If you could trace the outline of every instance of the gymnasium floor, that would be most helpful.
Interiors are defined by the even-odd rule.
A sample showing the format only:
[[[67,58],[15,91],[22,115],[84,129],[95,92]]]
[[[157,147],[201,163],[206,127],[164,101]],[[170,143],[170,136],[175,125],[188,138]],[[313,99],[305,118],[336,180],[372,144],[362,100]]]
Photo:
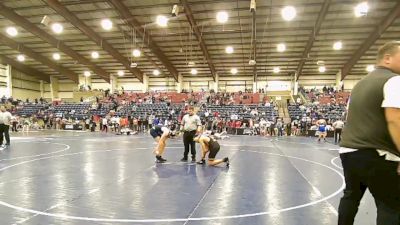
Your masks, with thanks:
[[[52,224],[117,224],[226,225],[239,224],[248,225],[263,224],[286,225],[335,225],[337,220],[337,207],[344,187],[340,161],[338,157],[337,146],[329,143],[317,143],[316,139],[301,137],[267,138],[243,136],[235,136],[221,142],[222,148],[216,158],[228,156],[231,160],[231,167],[211,167],[179,162],[182,156],[183,148],[181,139],[169,140],[165,156],[169,163],[156,164],[152,152],[154,145],[152,138],[146,135],[132,136],[83,132],[50,131],[12,134],[12,145],[7,149],[0,152],[0,225],[23,224],[47,225]],[[375,207],[369,193],[361,204],[356,225],[375,225]]]

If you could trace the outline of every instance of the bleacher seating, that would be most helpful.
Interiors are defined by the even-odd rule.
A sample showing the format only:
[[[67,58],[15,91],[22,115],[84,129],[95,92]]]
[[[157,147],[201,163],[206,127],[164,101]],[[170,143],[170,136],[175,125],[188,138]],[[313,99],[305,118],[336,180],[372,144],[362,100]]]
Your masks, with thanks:
[[[61,104],[54,107],[55,108],[48,111],[57,115],[62,115],[67,117],[71,117],[75,118],[80,119],[84,118],[88,116],[88,110],[90,106],[90,104],[88,103],[63,103],[65,104]]]
[[[248,119],[252,117],[250,113],[248,112],[244,112],[243,110],[243,106],[241,105],[231,105],[223,106],[215,105],[211,105],[206,108],[206,110],[211,110],[211,113],[210,118],[214,112],[219,112],[219,116],[222,118],[226,119],[230,119],[231,115],[235,114],[239,116],[239,118],[244,118]],[[253,104],[254,105],[246,105],[251,109],[257,109],[259,117],[264,118],[270,120],[274,120],[278,116],[278,112],[275,110],[273,106],[268,107],[266,106],[261,106]],[[201,112],[199,115],[204,118],[204,112]]]
[[[148,116],[152,114],[159,116],[166,119],[169,115],[169,110],[174,108],[177,113],[180,112],[183,105],[181,104],[174,104],[169,107],[167,103],[160,103],[150,104],[144,103],[142,104],[126,104],[122,106],[119,106],[115,112],[115,115],[119,116],[123,116],[142,117],[142,118]],[[92,115],[103,116],[107,115],[110,111],[110,110],[114,108],[113,102],[108,104],[102,104],[102,107],[99,109],[91,110],[90,112]]]
[[[327,104],[325,105],[310,105],[304,106],[304,110],[303,111],[301,110],[299,105],[290,105],[288,106],[288,110],[289,114],[292,119],[301,119],[304,115],[316,118],[323,118],[329,120],[334,121],[338,119],[343,119],[343,116],[346,111],[346,107],[343,105],[333,105]],[[310,112],[310,113],[306,114],[308,108]]]
[[[291,119],[295,119],[297,118],[301,119],[302,117],[305,113],[305,110],[303,113],[301,110],[299,106],[299,105],[295,104],[297,105],[288,105],[288,109],[289,115]]]
[[[40,110],[44,110],[47,106],[47,104],[35,104],[31,103],[33,104],[27,104],[22,107],[16,111],[19,116],[29,116],[37,114],[39,111]]]

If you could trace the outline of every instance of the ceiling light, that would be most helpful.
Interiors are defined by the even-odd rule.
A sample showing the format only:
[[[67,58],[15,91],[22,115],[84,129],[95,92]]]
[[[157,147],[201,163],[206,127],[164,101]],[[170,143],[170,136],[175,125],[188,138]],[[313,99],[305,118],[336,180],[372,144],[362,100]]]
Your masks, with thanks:
[[[167,27],[168,22],[168,18],[162,15],[158,15],[160,16],[157,16],[156,21],[157,24],[161,27]]]
[[[101,21],[101,25],[104,30],[108,30],[107,31],[112,29],[113,25],[112,21],[109,19],[104,19]]]
[[[296,16],[296,9],[292,6],[287,6],[283,8],[281,12],[282,18],[287,21],[289,21],[293,20]]]
[[[342,42],[340,41],[338,41],[333,44],[333,49],[336,50],[341,50],[342,48]]]
[[[54,33],[59,34],[63,32],[63,26],[59,23],[54,23],[51,25],[51,29],[52,29]]]
[[[156,69],[157,70],[153,70],[153,75],[157,76],[160,75],[160,71]]]
[[[60,60],[61,57],[59,53],[54,53],[52,57],[53,57],[54,60]]]
[[[193,61],[189,61],[188,64],[188,66],[194,66],[195,64],[195,62]]]
[[[117,72],[118,76],[124,76],[124,71],[120,70]]]
[[[366,71],[371,72],[375,70],[375,66],[373,65],[369,65],[366,67]]]
[[[277,51],[280,52],[284,52],[286,49],[286,45],[282,43],[280,44],[278,44],[277,47]]]
[[[238,72],[237,68],[232,68],[231,71],[232,74],[234,75],[238,73]]]
[[[86,77],[90,77],[91,75],[92,74],[88,71],[84,71],[84,76]]]
[[[135,49],[132,51],[132,55],[135,57],[140,57],[141,55],[141,51],[137,49]]]
[[[367,15],[369,8],[369,6],[367,2],[361,2],[363,3],[359,3],[354,9],[354,13],[356,17],[359,17]]]
[[[324,73],[326,71],[326,67],[324,66],[320,66],[319,68],[319,72],[322,73]]]
[[[17,58],[17,60],[21,62],[25,61],[25,56],[23,55],[18,55]]]
[[[99,53],[97,51],[93,51],[91,54],[91,56],[94,60],[95,59],[99,58]]]
[[[229,16],[227,12],[223,11],[219,12],[218,12],[216,17],[218,22],[221,23],[226,23],[228,20]]]
[[[225,50],[227,54],[232,54],[234,51],[233,47],[231,46],[227,46]]]
[[[6,30],[7,34],[10,36],[15,37],[18,33],[17,29],[14,27],[8,27]]]
[[[273,70],[274,73],[279,73],[280,72],[280,68],[278,67],[274,67]]]
[[[195,75],[199,72],[195,69],[192,69],[191,72],[192,75]]]

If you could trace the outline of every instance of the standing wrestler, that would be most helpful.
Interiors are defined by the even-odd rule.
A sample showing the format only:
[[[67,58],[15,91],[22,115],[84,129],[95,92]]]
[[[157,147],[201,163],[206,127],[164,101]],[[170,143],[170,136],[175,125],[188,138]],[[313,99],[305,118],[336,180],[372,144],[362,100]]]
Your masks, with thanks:
[[[174,133],[175,128],[174,126],[170,129],[164,126],[159,126],[157,125],[152,127],[150,131],[150,135],[153,137],[157,144],[156,148],[155,148],[154,152],[156,156],[156,162],[159,163],[163,163],[167,161],[167,160],[162,157],[163,154],[165,149],[167,139],[175,135],[175,131]]]

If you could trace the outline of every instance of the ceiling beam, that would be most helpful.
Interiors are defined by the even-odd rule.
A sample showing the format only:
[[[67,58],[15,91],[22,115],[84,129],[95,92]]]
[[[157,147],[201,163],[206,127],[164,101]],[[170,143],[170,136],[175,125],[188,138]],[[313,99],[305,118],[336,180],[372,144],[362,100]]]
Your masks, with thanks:
[[[173,77],[174,77],[175,81],[178,81],[178,71],[168,59],[168,58],[163,52],[160,48],[152,39],[152,38],[148,32],[147,34],[145,30],[141,25],[134,17],[129,10],[127,6],[125,6],[123,2],[120,0],[108,0],[108,1],[117,11],[121,16],[136,32],[144,41],[145,39],[145,44],[164,66]]]
[[[65,7],[57,0],[46,0],[47,4],[60,15],[63,17],[74,26],[84,33],[88,37],[98,45],[120,63],[129,71],[133,74],[143,83],[143,73],[140,69],[136,68],[131,68],[131,64],[130,60],[126,58],[111,45],[105,40],[97,33],[93,29],[88,26],[73,13]]]
[[[180,0],[181,4],[183,5],[186,16],[189,23],[192,29],[193,30],[197,40],[199,42],[203,55],[205,58],[207,62],[214,80],[215,82],[216,76],[216,71],[213,63],[209,54],[201,33],[198,26],[197,25],[192,12],[190,8],[187,0]]]
[[[79,82],[79,76],[72,71],[57,64],[53,61],[44,56],[39,54],[35,52],[31,49],[27,47],[26,47],[22,44],[17,42],[10,38],[9,38],[2,34],[0,34],[0,43],[5,45],[12,49],[13,49],[22,53],[28,56],[36,61],[41,63],[42,64],[67,77],[73,81],[78,84]]]
[[[94,63],[91,62],[91,61],[75,52],[75,51],[66,45],[62,41],[58,40],[28,20],[14,12],[12,9],[7,7],[0,3],[0,14],[13,22],[17,25],[22,27],[29,32],[35,35],[66,54],[67,55],[74,59],[79,63],[85,65],[95,73],[109,83],[110,81],[110,77],[108,73],[103,69],[99,67]]]
[[[352,68],[357,62],[370,48],[381,36],[387,29],[400,15],[400,1],[397,2],[397,3],[392,9],[385,17],[375,28],[371,33],[369,36],[352,56],[343,67],[341,70],[341,80],[344,80],[347,75],[348,75]]]
[[[310,35],[305,49],[302,55],[301,61],[300,62],[296,70],[296,81],[298,81],[298,80],[301,75],[303,67],[310,52],[316,38],[320,30],[322,23],[324,19],[327,14],[331,1],[332,0],[325,0],[319,13],[315,24]]]
[[[35,77],[48,83],[50,83],[50,76],[39,71],[35,69],[20,63],[14,60],[3,55],[0,55],[0,63],[4,64],[8,64],[10,65],[17,70],[27,75]]]

